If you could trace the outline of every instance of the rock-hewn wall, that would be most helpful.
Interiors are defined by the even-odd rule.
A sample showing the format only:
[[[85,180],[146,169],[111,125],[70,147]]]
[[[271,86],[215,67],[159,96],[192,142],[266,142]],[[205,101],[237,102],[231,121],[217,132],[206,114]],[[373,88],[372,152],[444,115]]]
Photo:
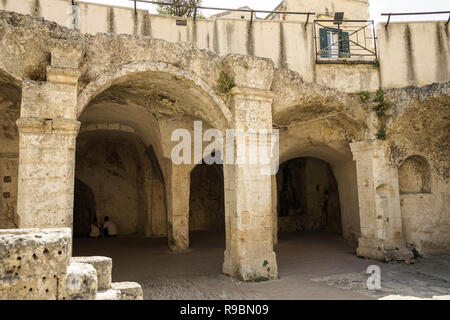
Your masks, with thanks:
[[[399,182],[400,186],[402,218],[405,237],[408,243],[422,253],[442,252],[450,249],[450,174],[450,82],[418,88],[409,88],[398,90],[388,90],[385,97],[392,104],[390,125],[386,135],[392,164],[400,168]],[[421,187],[416,189],[411,185],[411,181],[420,181]],[[410,161],[416,159],[412,166]]]
[[[21,93],[20,87],[8,77],[0,72],[0,228],[12,228],[16,226],[17,196],[18,164],[18,131],[15,122],[19,118]]]

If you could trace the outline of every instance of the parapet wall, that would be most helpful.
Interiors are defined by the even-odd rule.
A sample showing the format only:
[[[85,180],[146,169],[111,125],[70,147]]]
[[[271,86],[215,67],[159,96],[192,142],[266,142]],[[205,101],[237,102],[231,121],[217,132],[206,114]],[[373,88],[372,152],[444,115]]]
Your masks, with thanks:
[[[202,49],[207,49],[219,54],[239,54],[263,57],[272,59],[276,66],[288,68],[299,73],[306,82],[312,82],[347,92],[374,91],[378,89],[400,88],[412,85],[423,85],[450,80],[450,25],[446,27],[444,22],[391,23],[387,30],[381,24],[377,30],[378,65],[319,64],[315,64],[315,46],[313,25],[311,21],[305,28],[304,22],[294,21],[256,20],[251,24],[246,20],[229,19],[199,20],[186,19],[186,26],[178,26],[175,17],[152,15],[143,10],[138,10],[136,15],[134,9],[78,2],[80,12],[80,32],[89,34],[104,33],[133,34],[144,35],[173,42],[190,42]],[[36,15],[69,27],[72,13],[71,0],[7,0],[0,2],[0,9],[26,14]]]

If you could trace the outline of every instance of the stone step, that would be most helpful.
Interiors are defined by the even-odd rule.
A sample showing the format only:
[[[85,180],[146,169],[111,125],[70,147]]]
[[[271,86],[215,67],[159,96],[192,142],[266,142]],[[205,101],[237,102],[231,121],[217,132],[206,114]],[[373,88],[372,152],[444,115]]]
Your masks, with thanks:
[[[97,273],[95,268],[90,264],[71,261],[67,268],[67,272],[60,284],[58,288],[58,299],[63,300],[95,300],[97,295]]]
[[[107,290],[111,288],[112,276],[112,259],[107,257],[95,256],[90,257],[73,257],[69,260],[72,262],[86,263],[92,265],[95,269],[97,273],[98,291],[103,291]]]
[[[119,300],[119,295],[117,291],[112,289],[107,289],[109,290],[98,291],[97,293],[96,300]]]
[[[132,282],[117,282],[111,284],[111,288],[116,291],[119,297],[118,301],[119,300],[143,300],[143,292],[141,287],[138,283]]]

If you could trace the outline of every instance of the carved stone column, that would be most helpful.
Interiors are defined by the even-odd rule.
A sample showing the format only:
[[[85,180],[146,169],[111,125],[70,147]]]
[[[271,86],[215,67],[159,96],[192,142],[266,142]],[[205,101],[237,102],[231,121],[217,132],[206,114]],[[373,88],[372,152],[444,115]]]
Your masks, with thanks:
[[[176,165],[169,163],[170,169],[168,173],[168,178],[166,182],[167,206],[167,215],[168,223],[167,227],[168,231],[168,235],[169,249],[172,251],[181,252],[189,250],[189,208],[190,186],[190,172],[189,167],[182,165]]]
[[[263,174],[265,169],[270,170],[270,165],[256,164],[247,162],[242,164],[224,164],[226,219],[226,246],[224,266],[224,273],[243,280],[253,280],[260,277],[275,278],[278,274],[276,256],[273,250],[273,237],[272,190],[272,175]],[[272,96],[270,92],[260,90],[241,88],[234,88],[232,92],[233,96],[234,128],[243,132],[236,132],[236,139],[233,150],[235,159],[238,157],[239,149],[242,145],[242,135],[252,129],[272,129]],[[258,137],[251,134],[243,144],[247,146]],[[230,150],[226,149],[226,159]]]
[[[361,232],[361,237],[358,244],[357,255],[378,260],[403,260],[412,258],[412,252],[407,249],[403,235],[402,226],[398,180],[398,171],[396,167],[389,165],[388,158],[386,151],[386,142],[377,140],[375,141],[364,141],[351,144],[351,148],[356,162],[359,205]]]
[[[17,122],[20,137],[19,156],[18,212],[19,220],[19,227],[24,228],[47,227],[72,227],[73,217],[74,182],[76,137],[80,125],[78,121],[61,119],[48,120],[29,118],[20,118]]]
[[[21,116],[17,121],[19,132],[19,168],[18,191],[18,226],[22,228],[43,227],[72,227],[73,217],[74,179],[76,138],[81,124],[76,120],[77,85],[79,73],[76,68],[79,51],[66,48],[52,50],[52,65],[47,68],[47,82],[25,81],[22,92]]]

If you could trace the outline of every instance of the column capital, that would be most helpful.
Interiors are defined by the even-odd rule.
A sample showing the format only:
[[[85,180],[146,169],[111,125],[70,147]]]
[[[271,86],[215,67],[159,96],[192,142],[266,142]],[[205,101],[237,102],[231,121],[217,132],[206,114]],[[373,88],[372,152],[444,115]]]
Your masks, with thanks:
[[[272,103],[273,100],[275,96],[275,93],[271,91],[260,89],[244,87],[234,87],[231,91],[235,98],[244,98]]]
[[[79,70],[77,70],[79,69],[59,67],[49,66],[47,68],[47,80],[48,82],[64,84],[70,84],[76,86],[77,86],[78,82],[78,80],[81,74]]]
[[[31,118],[19,118],[16,122],[20,134],[47,134],[54,133],[64,135],[77,135],[79,131],[81,124],[80,122],[75,120],[61,119],[53,119]]]
[[[381,148],[386,146],[386,141],[382,140],[365,140],[361,141],[350,143],[351,150],[353,153],[363,151],[367,151],[376,148]]]
[[[357,161],[360,158],[361,154],[368,153],[372,153],[376,151],[382,151],[386,150],[387,142],[383,140],[363,140],[365,141],[353,142],[355,143],[350,143],[350,147],[353,155],[353,160]]]
[[[53,43],[50,50],[51,54],[51,66],[57,68],[66,68],[77,69],[82,55],[83,49],[83,45],[79,43],[76,43],[68,41],[60,40],[58,38],[58,41]]]

